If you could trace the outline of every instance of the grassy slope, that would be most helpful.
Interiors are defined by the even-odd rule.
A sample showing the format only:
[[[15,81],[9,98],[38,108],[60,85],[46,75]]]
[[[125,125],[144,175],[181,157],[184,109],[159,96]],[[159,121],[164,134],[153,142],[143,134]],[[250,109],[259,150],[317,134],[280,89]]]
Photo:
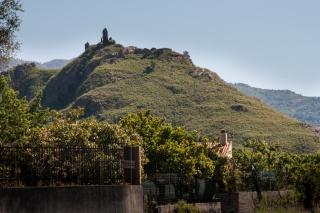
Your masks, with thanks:
[[[240,91],[249,96],[258,98],[259,99],[275,109],[301,121],[310,123],[320,127],[320,97],[306,97],[295,93],[288,90],[270,90],[251,87],[245,84],[230,84],[235,87]]]
[[[152,109],[155,116],[165,117],[168,123],[184,126],[189,130],[199,130],[201,134],[211,138],[218,135],[220,129],[226,128],[236,147],[244,140],[250,138],[264,139],[271,143],[279,141],[284,147],[289,148],[297,152],[304,152],[318,149],[319,139],[301,127],[301,123],[269,107],[257,99],[246,96],[227,84],[216,74],[208,70],[193,66],[191,60],[186,56],[174,52],[160,55],[127,54],[123,57],[117,57],[117,52],[124,47],[120,45],[98,48],[92,45],[87,51],[61,70],[47,85],[44,91],[44,106],[49,106],[58,109],[62,109],[79,106],[85,107],[86,116],[96,116],[100,119],[115,122],[128,113],[138,111],[142,108]],[[147,67],[151,65],[153,60],[156,64],[154,71],[147,71]]]

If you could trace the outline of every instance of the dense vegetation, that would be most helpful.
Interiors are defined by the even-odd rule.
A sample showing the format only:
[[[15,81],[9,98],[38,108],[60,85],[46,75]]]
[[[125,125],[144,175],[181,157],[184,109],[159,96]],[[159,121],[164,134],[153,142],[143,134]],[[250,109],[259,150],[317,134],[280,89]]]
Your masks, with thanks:
[[[132,112],[138,112],[142,109],[151,109],[154,115],[165,118],[166,122],[174,127],[182,126],[188,131],[196,130],[211,140],[218,135],[221,129],[226,129],[236,147],[240,147],[243,141],[252,138],[263,139],[270,143],[280,142],[283,148],[292,150],[296,152],[312,152],[319,149],[319,138],[304,128],[303,124],[269,107],[257,99],[248,97],[244,95],[226,83],[216,74],[208,70],[194,66],[188,54],[182,54],[171,51],[163,52],[159,49],[147,50],[134,47],[124,47],[118,44],[106,46],[100,44],[91,46],[81,55],[68,64],[60,71],[52,76],[48,82],[42,81],[44,85],[42,106],[65,111],[72,108],[84,107],[85,111],[84,117],[94,116],[100,121],[105,121],[115,124],[123,117]],[[20,83],[13,80],[13,85],[24,85],[21,78]],[[20,88],[15,88],[24,93]],[[30,83],[27,87],[31,88]]]
[[[19,65],[14,68],[1,73],[3,75],[11,78],[10,86],[15,90],[19,92],[17,97],[20,98],[26,97],[27,101],[33,100],[37,95],[44,87],[49,80],[53,76],[60,71],[57,69],[49,69],[39,68],[33,63],[28,63],[26,64]]]
[[[25,98],[19,99],[16,92],[9,87],[7,78],[1,75],[0,80],[0,139],[0,146],[46,146],[50,145],[101,146],[110,145],[120,147],[127,145],[140,145],[143,150],[143,160],[144,176],[150,176],[155,172],[166,173],[168,168],[182,175],[185,181],[190,180],[192,176],[202,177],[215,182],[219,184],[219,191],[240,191],[255,190],[256,188],[252,173],[252,165],[255,165],[256,171],[260,176],[259,183],[261,190],[295,189],[297,199],[303,202],[306,208],[313,208],[320,204],[320,185],[318,180],[320,175],[320,153],[299,155],[281,151],[278,143],[268,145],[264,140],[249,140],[244,143],[242,148],[234,150],[233,158],[229,159],[218,155],[220,147],[217,143],[214,149],[207,147],[208,139],[204,138],[202,145],[196,145],[195,140],[200,137],[196,132],[190,133],[180,126],[174,127],[165,123],[163,118],[152,116],[150,111],[141,110],[140,112],[126,115],[116,124],[110,124],[106,122],[98,122],[95,118],[78,119],[84,112],[83,108],[72,109],[67,117],[54,110],[41,110],[40,99],[41,93],[33,102],[28,103]],[[274,172],[276,180],[264,175],[262,171]],[[0,170],[7,171],[6,164],[2,164]],[[153,167],[156,163],[157,170]],[[190,208],[184,206],[180,208]]]
[[[41,92],[38,96],[33,102],[29,104],[25,97],[21,99],[17,98],[18,93],[8,86],[9,79],[2,76],[0,78],[0,145],[8,143],[12,143],[21,139],[30,128],[38,127],[43,125],[47,121],[48,117],[49,109],[41,110],[41,104],[40,106],[41,98]]]
[[[195,136],[189,133],[181,127],[174,127],[165,124],[163,119],[152,117],[149,111],[142,111],[136,114],[130,114],[126,116],[117,124],[110,124],[106,122],[98,122],[95,118],[82,119],[78,119],[84,112],[83,108],[73,109],[65,116],[61,113],[54,110],[41,110],[40,99],[41,94],[32,102],[29,105],[25,98],[19,99],[16,92],[8,86],[8,79],[1,75],[0,80],[0,146],[51,146],[64,145],[85,146],[89,147],[110,145],[121,148],[125,145],[141,145],[145,154],[143,157],[145,175],[151,175],[156,172],[153,167],[155,161],[158,161],[158,172],[166,172],[168,164],[172,169],[185,175],[186,180],[190,179],[193,175],[197,175],[208,178],[212,177],[214,171],[214,167],[213,163],[200,146],[199,148],[194,141]]]
[[[273,90],[263,89],[251,87],[248,85],[240,83],[235,84],[230,84],[241,92],[249,96],[257,98],[264,102],[270,106],[287,115],[301,121],[313,124],[320,127],[320,97],[307,97],[300,95],[288,90]]]
[[[236,190],[246,190],[255,188],[253,180],[246,177],[252,176],[250,169],[251,165],[254,164],[260,176],[261,181],[259,183],[262,190],[268,190],[295,189],[298,200],[303,201],[304,207],[311,208],[317,207],[320,203],[320,186],[319,181],[320,169],[320,152],[312,155],[305,154],[303,155],[297,155],[292,153],[279,150],[277,143],[269,146],[263,141],[250,140],[243,144],[246,148],[235,150],[230,169],[230,179],[231,179],[229,188]],[[263,176],[262,171],[271,171],[275,173],[275,179],[273,180],[267,175]]]

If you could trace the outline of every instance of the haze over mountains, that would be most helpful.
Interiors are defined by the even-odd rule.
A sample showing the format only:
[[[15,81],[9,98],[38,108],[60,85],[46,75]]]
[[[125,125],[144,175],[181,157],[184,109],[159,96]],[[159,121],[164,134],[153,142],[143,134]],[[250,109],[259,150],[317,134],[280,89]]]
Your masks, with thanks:
[[[54,59],[50,61],[42,63],[41,62],[31,61],[27,61],[20,59],[13,59],[9,62],[8,67],[9,69],[14,67],[20,64],[29,63],[34,63],[40,68],[57,69],[61,68],[70,62],[73,59]]]

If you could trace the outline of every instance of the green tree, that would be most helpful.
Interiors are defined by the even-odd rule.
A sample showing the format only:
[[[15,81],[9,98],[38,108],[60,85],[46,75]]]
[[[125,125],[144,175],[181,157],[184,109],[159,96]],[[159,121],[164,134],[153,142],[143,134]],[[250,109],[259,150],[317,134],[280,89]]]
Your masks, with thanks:
[[[194,175],[201,177],[211,178],[213,176],[214,168],[213,162],[207,155],[205,150],[204,150],[194,142],[195,134],[191,134],[181,127],[173,127],[170,125],[166,125],[163,118],[153,117],[150,110],[146,111],[142,110],[135,114],[131,114],[121,119],[119,123],[122,127],[130,129],[132,133],[137,133],[142,137],[143,141],[142,146],[145,152],[146,157],[148,161],[144,167],[144,169],[147,175],[152,175],[156,173],[178,173],[184,176],[187,181]]]
[[[35,127],[44,125],[47,122],[50,115],[50,113],[49,108],[42,110],[41,101],[42,95],[42,91],[40,91],[40,92],[32,102],[30,103],[29,108],[31,124],[30,127]]]
[[[309,209],[311,209],[315,208],[320,205],[320,184],[319,180],[320,174],[320,153],[315,153],[317,154],[310,155],[306,155],[300,156],[298,167],[295,171],[295,172],[297,176],[296,185],[296,189],[300,198],[303,202],[305,207]]]
[[[6,143],[10,144],[20,139],[29,128],[40,126],[44,124],[47,120],[49,115],[49,109],[41,110],[41,104],[40,106],[41,98],[41,92],[38,96],[30,105],[30,107],[25,97],[21,99],[17,99],[18,92],[14,91],[8,84],[10,79],[0,75],[0,144]]]
[[[232,162],[230,169],[232,182],[238,182],[236,185],[239,190],[255,190],[254,180],[252,174],[252,165],[254,164],[259,177],[259,184],[262,190],[268,190],[272,189],[274,190],[286,188],[286,189],[294,187],[294,182],[296,179],[296,175],[294,171],[296,165],[296,156],[288,151],[286,152],[281,151],[278,143],[268,145],[265,141],[252,139],[243,143],[244,148],[234,150]]]
[[[42,145],[42,146],[53,145],[61,145],[86,146],[90,147],[95,146],[109,146],[121,148],[126,145],[140,145],[142,142],[141,137],[137,134],[128,134],[126,130],[117,125],[113,125],[106,122],[99,123],[97,120],[91,118],[79,120],[79,118],[84,112],[84,108],[78,108],[76,109],[71,109],[67,116],[65,116],[60,112],[53,110],[51,112],[51,119],[52,121],[45,125],[32,128],[28,130],[21,141],[24,144],[35,146]]]
[[[8,62],[14,55],[17,50],[19,50],[20,46],[19,42],[17,41],[14,33],[19,30],[20,22],[21,22],[17,14],[17,12],[23,12],[22,7],[22,3],[21,5],[20,0],[3,0],[0,4],[0,72],[6,68]]]
[[[16,98],[18,93],[8,86],[9,79],[4,77],[5,76],[0,76],[0,141],[3,143],[11,143],[15,141],[21,137],[29,127],[31,123],[29,112],[29,107],[26,98],[20,99]]]

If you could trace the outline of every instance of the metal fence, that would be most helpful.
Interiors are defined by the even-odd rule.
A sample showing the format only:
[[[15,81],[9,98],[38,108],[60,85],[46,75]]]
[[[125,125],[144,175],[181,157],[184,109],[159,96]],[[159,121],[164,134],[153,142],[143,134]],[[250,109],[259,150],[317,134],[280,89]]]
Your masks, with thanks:
[[[98,147],[91,148],[78,146],[60,146],[56,147],[0,147],[0,187],[15,187],[38,186],[59,186],[82,185],[115,185],[123,183],[123,149],[114,148]]]
[[[142,184],[144,196],[144,212],[154,212],[157,205],[164,205],[170,203],[174,203],[180,200],[184,200],[191,203],[200,202],[212,202],[215,193],[215,188],[213,182],[208,181],[205,179],[201,179],[193,177],[190,181],[186,182],[181,176],[176,173],[168,173],[164,174],[158,174],[148,178],[142,181]]]

